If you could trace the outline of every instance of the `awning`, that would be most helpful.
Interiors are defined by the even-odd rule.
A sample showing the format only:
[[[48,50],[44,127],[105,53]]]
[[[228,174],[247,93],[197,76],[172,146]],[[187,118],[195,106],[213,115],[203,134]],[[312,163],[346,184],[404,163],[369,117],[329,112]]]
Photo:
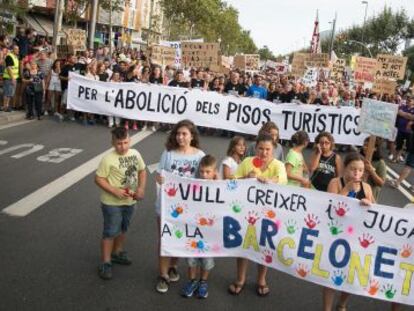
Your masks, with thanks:
[[[46,36],[47,34],[46,32],[34,17],[29,15],[26,15],[24,18],[24,19],[28,25],[40,35],[42,36]]]
[[[41,26],[44,30],[46,34],[46,36],[51,37],[53,37],[53,29],[54,21],[45,17],[37,15],[33,17]],[[65,30],[66,30],[72,27],[62,24],[62,27],[60,32],[59,33],[59,37],[65,37]]]

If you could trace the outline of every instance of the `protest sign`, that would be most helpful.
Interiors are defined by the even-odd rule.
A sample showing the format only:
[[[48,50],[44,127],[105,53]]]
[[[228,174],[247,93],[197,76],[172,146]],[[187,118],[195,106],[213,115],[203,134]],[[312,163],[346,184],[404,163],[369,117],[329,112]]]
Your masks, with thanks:
[[[346,63],[345,59],[343,59],[337,58],[332,64],[332,69],[330,73],[330,78],[334,80],[339,82],[342,81],[344,74]]]
[[[182,57],[181,45],[181,41],[160,41],[160,45],[165,46],[167,46],[175,49],[175,60],[174,64],[176,68],[180,68],[181,67]],[[186,42],[203,42],[203,39],[191,39],[193,40],[189,40]]]
[[[276,73],[283,74],[287,73],[289,68],[289,64],[286,64],[282,62],[276,62],[269,60],[268,59],[265,63],[265,68],[267,69],[269,68],[274,70],[275,72]]]
[[[395,81],[383,79],[376,79],[373,84],[372,91],[377,94],[394,94],[397,86],[397,82]]]
[[[414,305],[414,297],[412,289],[414,267],[411,244],[414,238],[414,222],[411,211],[394,207],[374,205],[368,208],[361,207],[359,200],[338,195],[297,187],[277,185],[273,183],[261,183],[254,179],[209,181],[179,177],[186,175],[185,167],[175,169],[176,175],[162,171],[165,180],[160,191],[161,199],[161,255],[171,257],[230,257],[245,258],[291,275],[299,279],[350,293],[383,300]],[[246,159],[254,162],[254,157]]]
[[[308,87],[315,87],[317,83],[318,78],[318,74],[319,72],[317,68],[308,68],[305,73],[302,79],[302,82]]]
[[[404,78],[407,61],[407,57],[403,57],[384,54],[378,54],[377,57],[377,66],[375,75],[376,79],[389,79],[400,80]]]
[[[176,55],[176,51],[174,48],[160,45],[152,45],[149,50],[149,52],[150,58],[152,63],[155,64],[162,66],[173,65],[175,64]]]
[[[209,68],[217,72],[221,71],[220,54],[220,48],[219,43],[190,42],[182,42],[181,46],[182,48],[182,65],[186,67],[200,67]]]
[[[258,71],[260,66],[259,67],[260,61],[260,56],[257,54],[241,54],[234,56],[234,67],[241,70],[248,71]]]
[[[292,64],[292,75],[297,76],[303,76],[305,72],[307,67],[324,68],[329,67],[329,55],[326,53],[294,53]]]
[[[67,44],[71,46],[73,46],[74,51],[82,51],[86,50],[86,31],[82,29],[75,29],[71,28],[73,29],[68,29],[66,33],[67,35]]]
[[[68,93],[68,108],[74,110],[131,119],[169,123],[176,123],[183,119],[191,119],[196,125],[256,135],[262,124],[268,121],[274,121],[280,127],[280,138],[289,139],[297,130],[303,130],[307,132],[312,140],[322,131],[329,131],[334,137],[336,142],[343,144],[361,145],[366,135],[362,135],[357,129],[359,117],[359,110],[351,107],[343,107],[339,109],[335,107],[322,107],[314,105],[281,104],[277,105],[261,99],[240,97],[195,89],[176,88],[142,83],[116,83],[91,80],[76,74],[70,73]]]
[[[63,45],[57,45],[57,58],[60,59],[66,59],[69,54],[74,54],[75,52],[75,50],[73,46]]]
[[[374,82],[374,78],[377,65],[377,60],[372,58],[361,57],[357,56],[359,57],[355,57],[354,80],[360,82]]]
[[[396,132],[395,124],[398,111],[398,105],[394,104],[366,98],[364,98],[362,105],[361,113],[359,123],[359,131],[363,133],[367,133],[376,136],[393,141],[395,140]]]

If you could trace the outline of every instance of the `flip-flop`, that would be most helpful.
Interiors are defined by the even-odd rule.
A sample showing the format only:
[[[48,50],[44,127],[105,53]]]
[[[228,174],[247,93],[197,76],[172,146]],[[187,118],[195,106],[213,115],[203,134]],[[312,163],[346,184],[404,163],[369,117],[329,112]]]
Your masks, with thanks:
[[[228,292],[233,295],[236,296],[240,295],[244,288],[244,284],[242,284],[234,282],[235,283],[230,284],[229,289],[228,287]]]
[[[267,296],[270,292],[270,290],[268,286],[269,285],[257,285],[256,292],[258,296],[263,297]]]

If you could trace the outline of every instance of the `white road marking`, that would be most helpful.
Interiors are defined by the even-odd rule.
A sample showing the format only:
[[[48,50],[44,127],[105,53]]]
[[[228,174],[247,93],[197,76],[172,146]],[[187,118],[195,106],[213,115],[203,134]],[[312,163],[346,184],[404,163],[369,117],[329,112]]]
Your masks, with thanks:
[[[28,148],[28,149],[20,153],[11,156],[12,158],[19,159],[26,156],[39,151],[43,149],[44,147],[43,145],[30,143],[25,143],[27,144],[21,144],[10,147],[0,151],[0,155],[6,154],[22,148]]]
[[[23,124],[35,122],[34,120],[25,120],[23,121],[15,122],[8,124],[0,126],[0,130],[6,129],[9,128],[16,126],[23,125]]]
[[[151,174],[152,174],[157,170],[158,166],[159,163],[155,163],[153,164],[147,165],[148,170],[150,173]]]
[[[91,173],[96,170],[99,163],[103,156],[114,149],[111,148],[96,156],[75,169],[69,172],[37,190],[2,210],[2,213],[12,216],[24,217],[73,185],[78,182]],[[143,131],[131,137],[131,145],[134,145],[152,134],[152,131]]]
[[[414,199],[410,192],[408,191],[400,185],[398,188],[399,191],[411,202],[413,202]],[[392,179],[397,179],[399,178],[399,174],[397,173],[388,166],[386,166],[388,172],[387,174],[387,178]],[[402,183],[405,186],[409,189],[411,188],[411,184],[410,184],[405,180],[403,180]]]

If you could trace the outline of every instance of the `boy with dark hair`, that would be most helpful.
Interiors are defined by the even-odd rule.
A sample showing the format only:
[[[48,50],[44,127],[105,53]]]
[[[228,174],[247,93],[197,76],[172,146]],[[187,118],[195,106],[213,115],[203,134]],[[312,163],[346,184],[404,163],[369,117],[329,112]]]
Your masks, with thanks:
[[[187,258],[188,270],[188,275],[189,281],[185,285],[182,290],[182,296],[187,298],[192,297],[195,293],[198,298],[208,298],[208,286],[207,281],[209,274],[211,270],[214,266],[214,258]],[[212,180],[217,179],[217,161],[214,156],[210,155],[205,155],[201,160],[199,166],[198,175],[200,179]],[[197,280],[197,275],[199,271],[199,280]]]
[[[130,138],[127,131],[123,128],[119,127],[112,130],[112,143],[114,150],[108,154],[102,159],[96,172],[95,183],[103,190],[101,196],[101,205],[104,221],[103,235],[101,243],[101,263],[99,267],[99,276],[106,281],[112,278],[112,263],[124,265],[129,265],[132,263],[124,249],[124,245],[128,228],[132,217],[137,200],[142,200],[144,197],[146,181],[146,166],[139,152],[134,149],[130,149]]]

